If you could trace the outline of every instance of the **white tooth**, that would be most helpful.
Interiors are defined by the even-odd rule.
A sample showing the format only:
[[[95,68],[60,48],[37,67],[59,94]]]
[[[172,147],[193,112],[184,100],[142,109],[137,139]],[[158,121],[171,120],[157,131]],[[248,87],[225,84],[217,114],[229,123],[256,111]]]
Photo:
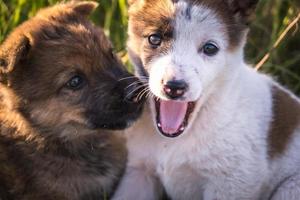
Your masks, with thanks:
[[[161,128],[161,124],[159,123],[156,125],[160,128]]]
[[[185,127],[181,127],[180,130],[180,131],[184,131],[185,129]]]

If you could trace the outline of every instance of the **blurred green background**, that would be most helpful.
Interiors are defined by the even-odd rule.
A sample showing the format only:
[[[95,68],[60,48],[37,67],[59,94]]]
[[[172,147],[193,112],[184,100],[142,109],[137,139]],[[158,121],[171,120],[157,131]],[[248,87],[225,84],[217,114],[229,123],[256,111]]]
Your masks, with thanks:
[[[271,50],[274,43],[291,21],[296,18],[300,11],[300,0],[260,0],[255,20],[252,24],[252,28],[250,32],[249,39],[246,49],[246,58],[249,63],[256,64]],[[299,24],[294,26],[277,48],[271,52],[270,59],[264,64],[260,70],[270,74],[287,87],[291,89],[300,95],[300,29]],[[126,0],[97,0],[101,4],[91,18],[95,24],[104,27],[106,33],[112,40],[123,61],[129,65],[125,47],[127,35],[126,33],[127,25],[127,7]],[[0,42],[2,42],[7,34],[16,26],[36,13],[39,8],[54,4],[60,0],[0,0]]]

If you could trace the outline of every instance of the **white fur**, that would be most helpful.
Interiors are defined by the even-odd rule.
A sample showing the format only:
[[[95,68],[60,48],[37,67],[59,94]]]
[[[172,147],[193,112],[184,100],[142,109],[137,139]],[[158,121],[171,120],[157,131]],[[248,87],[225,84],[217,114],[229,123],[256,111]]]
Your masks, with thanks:
[[[170,53],[151,62],[150,87],[155,95],[164,98],[161,92],[161,80],[166,77],[173,76],[187,81],[190,89],[185,96],[186,101],[197,101],[197,107],[192,117],[189,127],[182,136],[171,139],[161,136],[157,131],[154,118],[150,113],[154,113],[153,100],[150,99],[149,106],[145,111],[142,118],[131,128],[127,132],[129,153],[128,170],[117,191],[114,199],[132,200],[130,199],[149,200],[158,199],[157,183],[159,179],[168,194],[174,200],[196,199],[213,200],[255,200],[260,199],[285,200],[300,198],[300,180],[299,176],[300,156],[300,130],[295,130],[294,139],[289,148],[283,156],[271,161],[268,157],[268,148],[267,143],[268,131],[272,118],[272,105],[271,88],[274,82],[269,78],[256,72],[245,64],[243,60],[243,50],[244,42],[235,52],[226,50],[229,44],[224,32],[225,28],[212,11],[202,7],[193,6],[191,13],[193,20],[189,21],[182,15],[178,14],[176,20],[176,39]],[[220,52],[216,56],[208,57],[198,52],[199,46],[209,40],[216,42],[220,48]],[[177,5],[176,12],[179,13],[186,9],[187,4],[181,1]]]

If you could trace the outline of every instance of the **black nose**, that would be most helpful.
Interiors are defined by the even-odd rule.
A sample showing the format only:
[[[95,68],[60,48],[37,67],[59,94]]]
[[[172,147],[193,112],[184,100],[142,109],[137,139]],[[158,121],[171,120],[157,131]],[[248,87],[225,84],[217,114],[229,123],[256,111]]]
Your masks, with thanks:
[[[187,83],[185,81],[179,80],[172,80],[174,81],[169,81],[165,84],[163,89],[165,93],[169,98],[173,99],[177,99],[183,96],[185,93],[188,87]]]

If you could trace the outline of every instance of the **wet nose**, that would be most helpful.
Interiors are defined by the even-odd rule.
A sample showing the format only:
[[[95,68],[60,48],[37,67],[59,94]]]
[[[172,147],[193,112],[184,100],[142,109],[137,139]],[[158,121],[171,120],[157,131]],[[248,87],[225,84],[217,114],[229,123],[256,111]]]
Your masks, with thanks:
[[[171,80],[173,81],[169,81],[165,84],[164,85],[163,89],[165,93],[169,98],[173,99],[177,99],[183,96],[185,93],[188,87],[187,83],[185,81],[181,80]]]

